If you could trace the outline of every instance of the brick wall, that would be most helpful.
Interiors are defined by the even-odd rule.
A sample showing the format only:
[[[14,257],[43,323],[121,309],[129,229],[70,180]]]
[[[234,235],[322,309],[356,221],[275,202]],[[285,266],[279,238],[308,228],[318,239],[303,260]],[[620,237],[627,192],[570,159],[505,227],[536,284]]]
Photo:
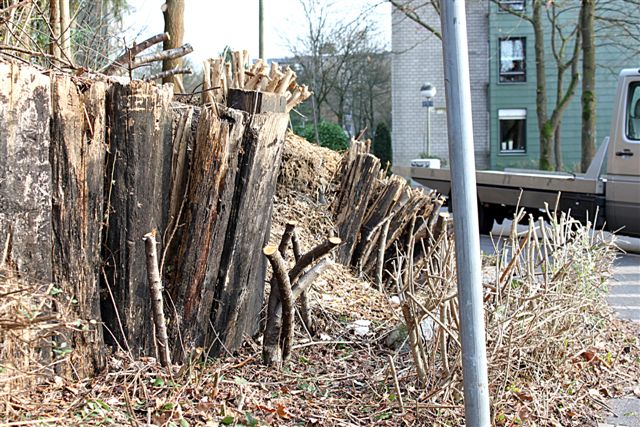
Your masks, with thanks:
[[[426,150],[426,133],[427,109],[422,106],[422,96],[419,91],[423,83],[429,82],[437,88],[431,119],[430,147],[432,156],[448,159],[448,146],[444,88],[442,49],[441,41],[427,30],[409,19],[403,14],[393,8],[392,17],[392,132],[394,165],[407,166],[411,160]],[[467,26],[469,49],[473,121],[476,164],[479,168],[487,168],[489,159],[489,145],[487,99],[488,71],[488,31],[487,2],[480,0],[467,1]],[[433,9],[423,6],[416,9],[421,19],[440,30],[439,17]],[[413,0],[405,3],[419,5],[425,2]]]

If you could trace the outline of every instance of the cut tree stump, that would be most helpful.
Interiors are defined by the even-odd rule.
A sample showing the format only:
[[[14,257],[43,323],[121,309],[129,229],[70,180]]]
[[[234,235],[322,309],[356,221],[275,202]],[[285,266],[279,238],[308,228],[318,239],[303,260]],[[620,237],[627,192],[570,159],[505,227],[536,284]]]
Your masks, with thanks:
[[[171,87],[134,81],[127,85],[113,84],[107,93],[107,129],[109,152],[106,171],[105,204],[107,222],[105,228],[103,257],[105,264],[101,309],[106,325],[121,346],[135,357],[154,354],[153,331],[149,294],[146,279],[145,253],[142,238],[150,229],[165,230],[168,221],[171,162]]]
[[[51,283],[51,170],[49,159],[50,135],[49,131],[51,110],[49,78],[43,75],[36,69],[0,61],[0,149],[0,266],[26,280],[44,283]]]
[[[59,301],[67,307],[59,307],[60,311],[73,313],[81,323],[82,327],[73,332],[66,332],[58,340],[74,350],[68,355],[70,364],[57,364],[58,371],[69,376],[76,375],[80,378],[90,377],[105,367],[106,363],[99,299],[99,286],[101,271],[101,233],[103,217],[103,194],[106,147],[104,139],[105,131],[105,83],[95,82],[88,86],[75,84],[69,76],[57,75],[52,78],[52,91],[51,162],[53,181],[52,207],[53,247],[53,281],[60,290]]]
[[[211,342],[214,353],[218,353],[224,348],[238,348],[246,336],[252,336],[257,333],[259,326],[259,315],[263,301],[266,270],[266,260],[262,254],[262,248],[268,241],[269,237],[273,202],[280,165],[285,135],[289,120],[289,114],[274,112],[254,115],[245,115],[245,130],[239,149],[235,187],[235,193],[231,208],[231,219],[224,237],[224,250],[221,255],[220,266],[214,298],[211,320],[216,335]]]

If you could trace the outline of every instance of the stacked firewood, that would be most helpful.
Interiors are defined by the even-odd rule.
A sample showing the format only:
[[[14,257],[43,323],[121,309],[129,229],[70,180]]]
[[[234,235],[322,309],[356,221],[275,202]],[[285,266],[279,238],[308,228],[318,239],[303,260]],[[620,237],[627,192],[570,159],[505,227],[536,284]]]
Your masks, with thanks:
[[[268,64],[262,59],[257,59],[253,64],[249,64],[249,56],[247,50],[235,51],[231,54],[232,62],[226,61],[223,57],[213,58],[204,62],[202,100],[203,104],[222,103],[226,99],[230,89],[239,89],[247,91],[267,92],[286,97],[286,112],[290,111],[312,95],[307,86],[296,84],[296,74],[288,65],[284,69],[275,62]]]
[[[352,141],[349,151],[343,159],[341,180],[334,208],[338,233],[344,240],[344,244],[338,249],[337,260],[343,264],[352,266],[381,285],[390,260],[396,258],[398,253],[410,253],[408,246],[415,245],[411,252],[416,259],[428,255],[429,247],[446,229],[448,214],[438,212],[443,203],[442,197],[434,192],[426,192],[421,189],[412,189],[404,179],[396,175],[387,176],[381,168],[379,160],[369,152],[370,145],[369,141]]]

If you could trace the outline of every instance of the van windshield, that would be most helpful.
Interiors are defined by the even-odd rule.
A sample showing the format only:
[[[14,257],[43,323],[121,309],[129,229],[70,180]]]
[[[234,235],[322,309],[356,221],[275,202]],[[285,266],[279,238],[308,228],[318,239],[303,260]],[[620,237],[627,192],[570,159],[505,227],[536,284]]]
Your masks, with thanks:
[[[631,140],[640,140],[640,82],[632,82],[629,87],[627,107],[626,133],[626,137]]]

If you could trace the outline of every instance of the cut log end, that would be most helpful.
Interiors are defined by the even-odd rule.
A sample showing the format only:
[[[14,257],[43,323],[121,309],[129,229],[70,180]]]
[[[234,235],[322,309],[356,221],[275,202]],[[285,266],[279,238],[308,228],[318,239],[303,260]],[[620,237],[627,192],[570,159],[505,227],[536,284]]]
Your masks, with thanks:
[[[268,245],[264,247],[263,250],[264,255],[269,256],[273,255],[278,250],[278,246],[274,245]]]
[[[337,237],[333,236],[335,237],[330,237],[328,240],[331,244],[336,246],[343,242],[342,241],[341,238]]]

